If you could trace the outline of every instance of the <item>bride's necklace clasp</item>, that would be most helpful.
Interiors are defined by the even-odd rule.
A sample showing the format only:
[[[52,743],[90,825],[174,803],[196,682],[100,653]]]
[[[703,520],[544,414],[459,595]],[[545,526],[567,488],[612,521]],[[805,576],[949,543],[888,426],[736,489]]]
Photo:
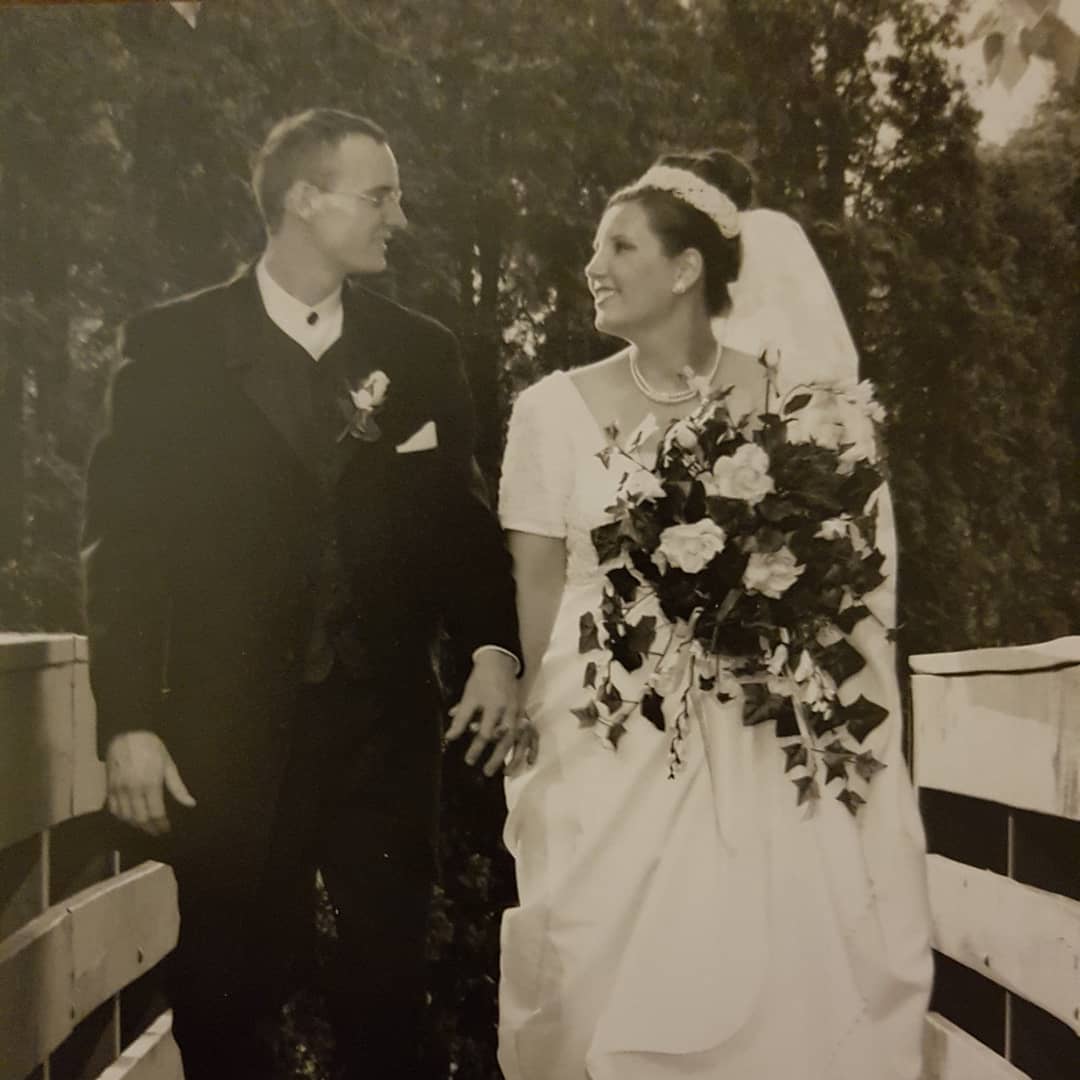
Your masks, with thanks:
[[[678,404],[691,400],[699,395],[699,390],[693,383],[710,385],[714,379],[719,368],[722,349],[722,345],[718,345],[713,361],[708,371],[699,377],[695,377],[689,365],[681,371],[680,376],[689,383],[686,389],[674,391],[663,391],[655,389],[648,383],[640,369],[638,358],[638,350],[632,346],[629,355],[629,365],[632,378],[637,388],[644,397],[658,404]]]

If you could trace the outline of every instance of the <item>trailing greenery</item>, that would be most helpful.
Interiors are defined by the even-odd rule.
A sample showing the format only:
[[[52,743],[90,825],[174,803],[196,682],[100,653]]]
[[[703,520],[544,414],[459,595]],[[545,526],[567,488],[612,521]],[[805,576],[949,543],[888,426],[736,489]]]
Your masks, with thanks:
[[[460,336],[483,424],[482,463],[495,472],[509,393],[554,367],[576,366],[612,347],[594,332],[582,271],[604,198],[667,148],[722,144],[746,156],[758,174],[760,203],[790,211],[804,223],[835,280],[869,375],[889,413],[886,437],[902,545],[902,646],[919,652],[1044,639],[1076,630],[1080,601],[1073,560],[1080,518],[1075,481],[1080,277],[1080,112],[1075,91],[1061,87],[1030,128],[998,150],[978,146],[975,114],[943,56],[955,36],[955,6],[923,0],[594,0],[584,3],[387,0],[234,0],[204,5],[194,32],[166,5],[8,5],[0,13],[0,223],[0,628],[79,630],[76,550],[81,481],[121,320],[144,305],[225,277],[258,252],[262,237],[247,185],[249,157],[275,118],[318,102],[371,114],[388,128],[401,164],[412,230],[397,243],[383,288],[445,320]],[[433,933],[435,1006],[463,1077],[492,1077],[498,906],[513,896],[499,837],[500,791],[455,771],[448,786],[447,874]]]

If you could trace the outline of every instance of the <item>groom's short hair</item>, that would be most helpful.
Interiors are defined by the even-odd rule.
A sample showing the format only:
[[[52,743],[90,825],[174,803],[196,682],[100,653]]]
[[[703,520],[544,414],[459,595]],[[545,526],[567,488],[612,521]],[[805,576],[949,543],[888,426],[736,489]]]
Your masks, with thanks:
[[[314,108],[282,119],[272,128],[255,158],[252,180],[256,200],[268,231],[275,232],[283,221],[285,198],[292,184],[299,178],[324,183],[331,181],[328,155],[349,135],[364,135],[383,145],[387,142],[387,134],[379,125],[365,117],[338,109]]]

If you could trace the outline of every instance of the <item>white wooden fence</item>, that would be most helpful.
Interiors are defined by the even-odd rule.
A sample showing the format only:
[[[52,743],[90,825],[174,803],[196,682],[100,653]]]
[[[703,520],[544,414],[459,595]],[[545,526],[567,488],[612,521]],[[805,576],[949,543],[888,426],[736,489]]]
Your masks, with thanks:
[[[176,947],[179,924],[175,880],[169,867],[151,861],[118,874],[115,859],[78,833],[78,819],[100,809],[104,792],[103,768],[96,758],[93,704],[88,685],[85,639],[71,635],[0,635],[0,1080],[24,1080],[29,1076],[50,1080],[183,1080],[179,1056],[165,1013],[125,1050],[120,1046],[120,991]]]
[[[1000,1053],[936,1011],[927,1020],[926,1080],[1018,1080],[1080,1076],[1080,901],[1080,719],[1080,636],[1037,645],[912,657],[915,779],[921,790],[958,796],[938,805],[936,813],[951,834],[950,854],[932,853],[928,867],[937,951],[1002,988],[1000,1016],[987,1026]],[[968,863],[963,848],[987,850],[987,820],[1000,822],[1002,856],[995,870]],[[1055,880],[1079,883],[1067,897],[1031,881],[1040,866],[1052,867]],[[979,835],[962,836],[964,814],[979,822]],[[936,815],[924,805],[933,852]],[[951,1004],[970,1012],[970,1002],[956,1001]]]

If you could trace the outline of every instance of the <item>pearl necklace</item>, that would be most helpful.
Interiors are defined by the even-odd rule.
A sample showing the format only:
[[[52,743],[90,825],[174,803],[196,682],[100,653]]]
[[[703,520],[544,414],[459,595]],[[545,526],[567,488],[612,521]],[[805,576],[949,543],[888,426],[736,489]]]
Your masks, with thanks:
[[[676,404],[688,401],[699,395],[699,390],[692,384],[683,390],[673,391],[657,391],[646,381],[639,367],[637,349],[632,347],[630,351],[629,364],[631,375],[636,386],[643,396],[652,401],[661,404]],[[722,349],[721,344],[717,349],[711,368],[701,376],[699,381],[711,384],[719,368]],[[688,365],[679,374],[687,381],[694,377],[692,368]]]

